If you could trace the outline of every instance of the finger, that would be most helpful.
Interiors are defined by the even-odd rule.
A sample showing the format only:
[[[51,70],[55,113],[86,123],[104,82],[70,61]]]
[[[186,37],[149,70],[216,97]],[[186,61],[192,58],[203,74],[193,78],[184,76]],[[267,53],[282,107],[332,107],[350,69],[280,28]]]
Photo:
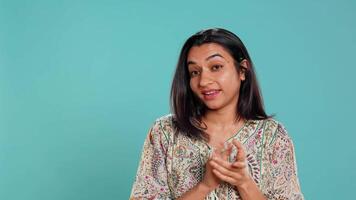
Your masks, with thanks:
[[[237,152],[236,161],[244,161],[246,156],[245,155],[245,151],[241,143],[235,139],[234,138],[233,143],[237,149]]]
[[[236,183],[235,179],[232,178],[228,176],[223,174],[217,170],[215,169],[212,170],[215,175],[221,180],[231,184],[232,185],[234,185],[235,181]]]
[[[224,164],[225,165],[221,165],[213,160],[209,162],[211,163],[210,164],[213,168],[214,169],[218,170],[221,174],[223,174],[227,176],[233,177],[236,172],[232,171],[234,169],[231,166],[231,164],[228,166]]]
[[[238,169],[242,169],[246,167],[247,166],[245,162],[237,161],[233,163],[232,166],[233,167]]]
[[[222,152],[222,156],[223,160],[228,160],[229,157],[232,151],[233,147],[234,146],[230,143],[226,143],[224,146],[224,150]]]
[[[217,164],[222,166],[227,169],[231,170],[232,169],[232,165],[229,161],[228,163],[228,160],[225,160],[220,157],[213,157],[213,159],[211,161],[216,163]]]

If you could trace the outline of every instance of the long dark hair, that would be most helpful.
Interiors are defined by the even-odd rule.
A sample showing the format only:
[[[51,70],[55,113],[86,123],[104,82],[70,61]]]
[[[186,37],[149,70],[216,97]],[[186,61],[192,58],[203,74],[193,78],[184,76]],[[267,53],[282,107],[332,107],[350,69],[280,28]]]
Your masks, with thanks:
[[[249,67],[245,72],[245,80],[241,84],[239,98],[237,108],[237,113],[239,117],[247,120],[252,119],[266,119],[270,117],[264,111],[263,101],[258,84],[252,61],[246,48],[238,36],[227,30],[219,28],[214,28],[212,29],[203,30],[191,36],[184,44],[181,50],[171,88],[170,99],[171,97],[171,108],[173,115],[173,120],[175,128],[180,132],[192,138],[207,139],[207,136],[204,131],[204,127],[201,120],[207,109],[203,103],[195,96],[190,87],[190,76],[188,71],[187,60],[189,50],[194,46],[199,46],[208,43],[215,43],[220,45],[226,50],[227,50],[234,59],[234,63],[237,71],[243,70],[239,63],[244,59],[248,60]]]

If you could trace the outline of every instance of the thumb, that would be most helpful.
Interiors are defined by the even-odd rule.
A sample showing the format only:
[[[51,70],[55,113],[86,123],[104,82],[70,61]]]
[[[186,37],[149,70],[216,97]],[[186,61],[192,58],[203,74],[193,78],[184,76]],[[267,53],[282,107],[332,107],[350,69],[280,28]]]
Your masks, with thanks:
[[[233,147],[234,146],[230,143],[225,143],[224,146],[224,148],[221,154],[222,154],[222,158],[227,161],[228,161],[232,151]]]

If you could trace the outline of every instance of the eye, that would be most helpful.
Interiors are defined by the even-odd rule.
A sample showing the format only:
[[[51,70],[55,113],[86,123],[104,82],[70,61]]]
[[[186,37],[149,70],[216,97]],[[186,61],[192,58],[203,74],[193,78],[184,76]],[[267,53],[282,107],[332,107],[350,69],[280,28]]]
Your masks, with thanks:
[[[193,77],[197,76],[201,73],[200,72],[195,70],[190,72],[190,76]]]
[[[212,71],[217,71],[223,67],[222,65],[214,65],[211,67]]]

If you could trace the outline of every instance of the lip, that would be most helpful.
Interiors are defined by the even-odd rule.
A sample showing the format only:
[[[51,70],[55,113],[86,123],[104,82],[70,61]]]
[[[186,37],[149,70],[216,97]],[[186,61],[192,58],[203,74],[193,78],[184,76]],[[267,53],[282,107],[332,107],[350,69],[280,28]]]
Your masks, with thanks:
[[[217,98],[217,97],[221,92],[221,90],[216,89],[213,89],[209,90],[204,90],[200,93],[203,95],[204,100],[212,100],[216,98]]]

